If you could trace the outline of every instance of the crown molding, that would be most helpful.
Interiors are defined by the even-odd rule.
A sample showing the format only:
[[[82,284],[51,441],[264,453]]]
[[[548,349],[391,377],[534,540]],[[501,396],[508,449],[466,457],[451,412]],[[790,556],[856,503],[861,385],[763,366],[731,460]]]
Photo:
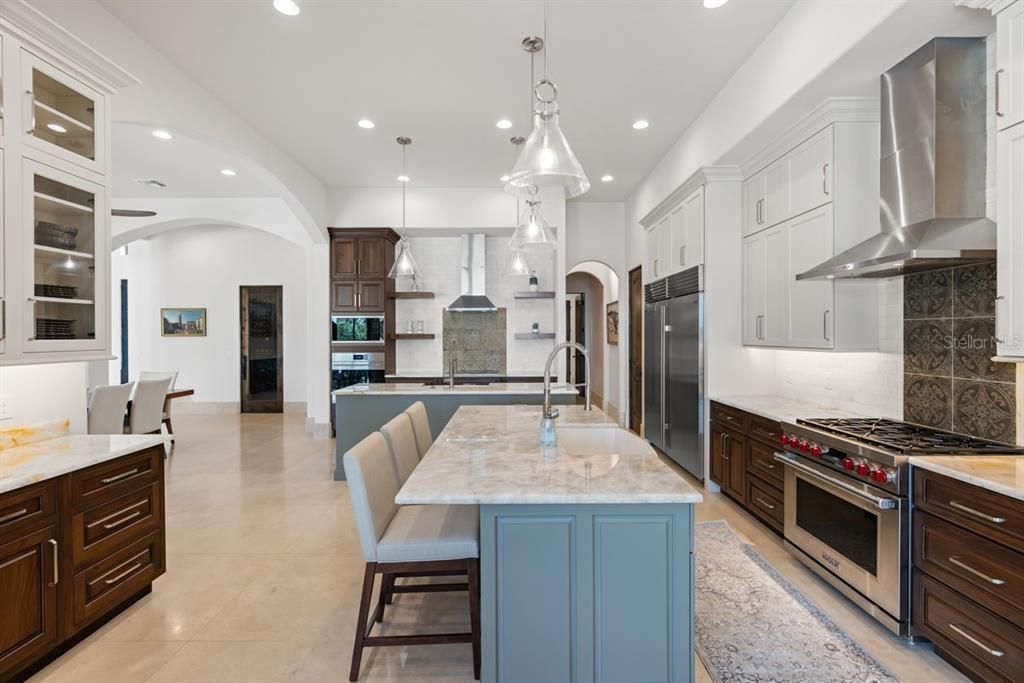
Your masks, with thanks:
[[[142,81],[88,45],[24,0],[3,0],[0,4],[0,26],[23,41],[53,54],[75,66],[81,75],[94,82],[109,93]]]
[[[744,178],[740,167],[731,165],[716,165],[702,167],[695,172],[639,221],[646,230],[653,225],[699,188],[711,183],[726,182],[742,182]]]
[[[1011,6],[1017,0],[955,0],[955,5],[972,9],[983,10],[988,10],[994,15]]]
[[[775,161],[824,128],[835,123],[878,123],[880,119],[880,100],[876,98],[853,97],[827,99],[817,107],[809,112],[757,153],[740,164],[745,177],[749,177]]]

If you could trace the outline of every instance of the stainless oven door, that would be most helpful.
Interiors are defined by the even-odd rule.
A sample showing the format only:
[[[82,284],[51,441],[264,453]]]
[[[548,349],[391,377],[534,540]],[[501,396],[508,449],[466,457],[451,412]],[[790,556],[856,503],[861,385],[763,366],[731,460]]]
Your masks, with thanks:
[[[906,616],[907,524],[907,501],[861,482],[844,478],[804,458],[788,453],[775,453],[775,460],[786,464],[784,532],[785,539],[866,598],[901,622]]]

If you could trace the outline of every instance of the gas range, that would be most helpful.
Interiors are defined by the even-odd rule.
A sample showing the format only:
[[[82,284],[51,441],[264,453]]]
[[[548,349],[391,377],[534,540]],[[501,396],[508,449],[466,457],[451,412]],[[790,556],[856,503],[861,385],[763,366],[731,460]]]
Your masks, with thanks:
[[[853,478],[900,495],[907,495],[908,486],[906,462],[912,455],[1024,454],[1024,448],[924,426],[885,418],[817,418],[813,419],[799,419],[794,423],[783,423],[782,445],[790,451],[818,461],[823,465]]]

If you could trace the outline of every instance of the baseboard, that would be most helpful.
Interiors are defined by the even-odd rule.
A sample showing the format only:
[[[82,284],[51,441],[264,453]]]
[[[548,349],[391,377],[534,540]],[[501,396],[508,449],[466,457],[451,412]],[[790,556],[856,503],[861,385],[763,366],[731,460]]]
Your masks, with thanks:
[[[314,418],[307,416],[305,426],[306,432],[311,434],[315,440],[328,440],[331,436],[331,426],[330,422],[316,422]]]
[[[172,407],[172,419],[175,414],[182,415],[205,414],[236,414],[240,412],[240,401],[198,401],[186,399],[178,399],[173,402]]]
[[[294,401],[296,402],[285,402],[283,408],[283,412],[289,414],[306,414],[307,408],[306,402]]]

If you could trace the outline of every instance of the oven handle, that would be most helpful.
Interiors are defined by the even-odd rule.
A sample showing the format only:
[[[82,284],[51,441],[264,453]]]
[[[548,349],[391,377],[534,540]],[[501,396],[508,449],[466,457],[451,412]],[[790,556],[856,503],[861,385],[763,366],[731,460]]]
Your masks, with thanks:
[[[820,482],[839,488],[871,503],[882,510],[898,509],[899,501],[895,499],[878,497],[841,481],[829,478],[819,473],[815,470],[797,461],[795,456],[791,456],[785,453],[775,452],[773,456],[775,460],[793,468],[803,474],[813,478]]]

